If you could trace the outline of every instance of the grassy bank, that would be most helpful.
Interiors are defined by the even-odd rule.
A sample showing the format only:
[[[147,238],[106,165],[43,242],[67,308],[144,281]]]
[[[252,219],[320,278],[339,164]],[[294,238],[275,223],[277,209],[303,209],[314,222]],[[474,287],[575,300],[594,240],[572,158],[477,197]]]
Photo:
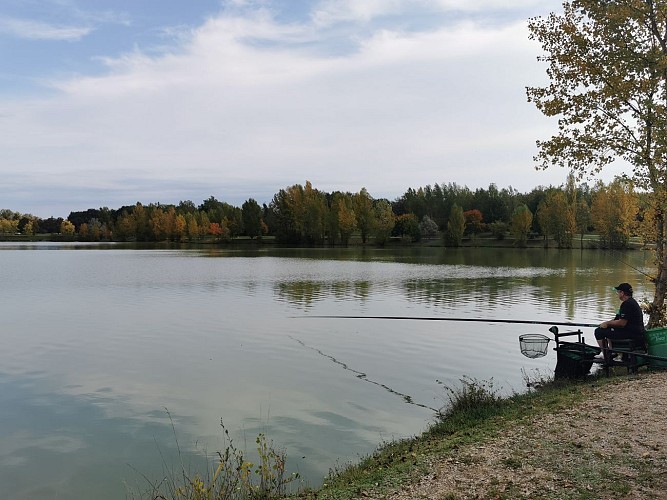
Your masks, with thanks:
[[[443,388],[448,393],[451,404],[434,417],[434,423],[422,435],[409,439],[384,444],[376,452],[359,463],[333,473],[319,490],[301,493],[298,497],[305,499],[350,499],[361,498],[370,491],[380,494],[408,485],[428,473],[431,464],[463,446],[482,442],[500,434],[510,427],[514,427],[535,417],[572,406],[582,399],[581,384],[608,384],[611,379],[595,378],[585,382],[567,381],[558,382],[548,381],[540,385],[539,389],[505,398],[498,397],[492,383],[467,379],[462,379],[460,388]]]
[[[615,414],[611,396],[640,380],[619,371],[614,377],[595,377],[577,382],[548,382],[540,389],[500,400],[486,383],[464,380],[461,387],[451,391],[452,406],[446,413],[437,416],[430,429],[416,438],[386,444],[370,457],[332,475],[320,490],[301,493],[298,497],[304,499],[339,499],[382,498],[394,491],[392,498],[431,498],[431,495],[405,493],[418,481],[436,477],[437,464],[447,464],[446,472],[440,472],[452,483],[478,484],[492,475],[497,478],[475,492],[439,494],[433,498],[527,498],[525,481],[522,489],[518,483],[523,476],[535,474],[534,484],[544,481],[529,497],[542,498],[608,498],[644,491],[646,498],[655,497],[651,492],[665,483],[664,456],[666,451],[661,443],[652,443],[638,453],[630,449],[630,443],[636,442],[641,433],[623,428],[612,416],[621,421],[632,417],[621,406]],[[488,443],[501,440],[510,434],[509,443],[497,446],[492,468],[480,473],[480,457],[492,451]],[[621,429],[607,447],[597,448],[591,443],[605,441],[606,425]],[[598,421],[590,409],[578,409],[599,400],[610,405],[601,407],[603,421]],[[603,437],[586,435],[585,425],[597,427]],[[640,376],[649,379],[655,375],[645,373]],[[639,388],[628,388],[630,392],[640,392]],[[540,422],[541,429],[535,429],[535,422]],[[638,404],[636,410],[641,413],[644,409]],[[522,438],[516,438],[517,429]]]
[[[275,451],[270,442],[260,435],[257,441],[260,463],[252,465],[231,443],[212,465],[212,470],[192,475],[184,473],[168,477],[153,485],[149,498],[182,499],[333,499],[382,498],[393,492],[399,498],[414,498],[408,494],[401,496],[400,491],[406,491],[425,477],[431,476],[438,463],[452,463],[461,469],[446,473],[454,480],[476,480],[470,477],[481,456],[493,448],[489,443],[505,438],[520,429],[530,435],[537,421],[547,427],[547,435],[560,426],[568,426],[575,412],[587,419],[588,414],[577,409],[607,393],[653,375],[629,376],[621,371],[611,377],[590,377],[582,381],[526,380],[540,388],[501,399],[493,383],[464,378],[456,388],[442,387],[450,401],[440,413],[434,415],[433,423],[427,431],[417,437],[383,444],[376,452],[357,463],[332,471],[318,490],[299,488],[298,477],[285,475],[285,453]],[[622,474],[618,479],[613,471],[621,470],[630,476],[636,471],[642,471],[635,479],[646,484],[667,478],[659,467],[653,467],[653,458],[645,460],[623,453],[623,446],[618,447],[620,453],[603,464],[599,460],[607,451],[597,451],[588,447],[585,435],[560,439],[557,432],[554,439],[544,439],[536,433],[537,439],[528,444],[516,441],[515,446],[502,445],[494,466],[503,479],[498,481],[498,490],[493,492],[493,498],[524,498],[514,484],[518,478],[533,466],[550,468],[547,473],[557,478],[568,477],[568,491],[555,491],[553,495],[537,495],[541,498],[597,498],[592,490],[592,483],[604,481],[609,484],[608,494],[628,492],[634,488]],[[442,498],[468,497],[451,493]],[[534,448],[542,448],[543,456],[532,452]],[[655,451],[661,450],[660,445],[654,444]],[[577,464],[562,472],[570,464]],[[489,494],[488,488],[481,496]]]

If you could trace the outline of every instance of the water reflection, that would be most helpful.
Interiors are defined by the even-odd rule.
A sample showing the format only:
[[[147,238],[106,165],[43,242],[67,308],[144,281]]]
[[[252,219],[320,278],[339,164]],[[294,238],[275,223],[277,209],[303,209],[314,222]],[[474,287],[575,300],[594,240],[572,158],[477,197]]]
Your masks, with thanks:
[[[333,298],[338,301],[356,300],[362,303],[369,298],[371,291],[371,283],[368,281],[349,281],[326,282],[298,281],[284,281],[275,284],[274,288],[278,300],[287,302],[305,309],[307,309],[316,302],[328,300]]]
[[[87,396],[76,396],[55,392],[43,392],[34,378],[21,378],[0,374],[0,443],[0,483],[5,494],[14,499],[57,498],[79,498],[114,499],[126,497],[127,485],[135,485],[144,489],[146,485],[142,474],[159,479],[166,463],[176,464],[178,456],[169,419],[163,410],[150,415],[136,415],[132,417],[110,417],[105,410],[109,405],[124,404],[113,397],[111,389]],[[185,460],[202,465],[202,458],[183,449]],[[165,460],[165,464],[160,463],[160,455]],[[129,460],[118,460],[122,456]]]

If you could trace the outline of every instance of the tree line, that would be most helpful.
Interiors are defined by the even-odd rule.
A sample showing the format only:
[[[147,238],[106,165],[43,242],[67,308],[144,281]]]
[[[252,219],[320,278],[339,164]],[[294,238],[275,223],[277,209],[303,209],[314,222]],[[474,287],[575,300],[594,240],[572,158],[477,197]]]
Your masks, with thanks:
[[[251,198],[238,207],[212,197],[197,205],[191,201],[181,201],[178,205],[154,203],[146,205],[139,203],[114,209],[105,207],[73,212],[66,218],[43,218],[0,209],[0,234],[18,234],[59,233],[76,239],[94,241],[173,241],[178,242],[229,241],[242,236],[256,240],[270,235],[279,243],[301,245],[348,245],[353,238],[363,244],[383,245],[392,237],[415,242],[428,238],[442,237],[447,246],[459,246],[465,238],[476,238],[484,233],[498,239],[511,237],[517,246],[525,246],[529,239],[542,238],[547,246],[551,242],[560,248],[570,248],[576,243],[575,236],[595,232],[600,246],[607,248],[625,248],[633,235],[641,235],[646,243],[651,243],[651,231],[642,226],[642,221],[651,217],[650,208],[627,180],[619,178],[608,184],[600,182],[591,187],[587,184],[577,185],[571,174],[563,186],[537,187],[526,193],[521,193],[511,187],[499,189],[494,184],[474,190],[453,183],[411,188],[395,200],[375,199],[364,187],[358,192],[327,192],[316,189],[310,182],[290,186],[279,190],[267,206]]]

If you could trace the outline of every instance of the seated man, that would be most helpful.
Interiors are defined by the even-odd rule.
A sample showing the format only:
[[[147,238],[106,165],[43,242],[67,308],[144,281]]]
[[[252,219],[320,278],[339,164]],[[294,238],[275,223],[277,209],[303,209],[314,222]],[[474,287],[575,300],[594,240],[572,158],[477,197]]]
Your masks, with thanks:
[[[645,329],[643,319],[643,313],[639,305],[633,297],[633,290],[630,284],[626,283],[622,283],[613,288],[618,292],[618,297],[621,303],[618,313],[613,320],[602,322],[595,331],[595,336],[599,345],[603,350],[600,356],[605,359],[611,359],[604,353],[608,353],[607,348],[611,348],[614,340],[627,339],[633,339],[637,341],[637,345],[644,345],[644,333]]]

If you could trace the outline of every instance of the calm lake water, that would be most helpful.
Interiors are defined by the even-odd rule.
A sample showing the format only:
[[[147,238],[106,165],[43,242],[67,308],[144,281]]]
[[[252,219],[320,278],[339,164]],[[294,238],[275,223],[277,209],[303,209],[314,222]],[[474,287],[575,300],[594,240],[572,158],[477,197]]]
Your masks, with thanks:
[[[619,304],[611,286],[623,281],[634,283],[638,300],[653,293],[647,279],[622,261],[650,274],[650,254],[629,252],[486,249],[268,249],[252,250],[202,249],[131,249],[114,246],[0,243],[0,484],[7,499],[119,498],[148,489],[144,476],[157,480],[181,461],[193,469],[201,469],[203,457],[224,448],[221,419],[240,449],[254,450],[256,434],[263,432],[287,453],[289,471],[298,471],[310,486],[318,486],[329,470],[373,451],[381,442],[414,435],[425,429],[448,398],[440,382],[455,387],[463,376],[492,380],[503,393],[524,390],[522,372],[554,370],[555,354],[532,360],[520,355],[518,335],[531,332],[548,334],[548,325],[303,318],[316,315],[423,316],[515,319],[596,323],[613,315]],[[587,340],[593,342],[592,328],[584,329]]]

